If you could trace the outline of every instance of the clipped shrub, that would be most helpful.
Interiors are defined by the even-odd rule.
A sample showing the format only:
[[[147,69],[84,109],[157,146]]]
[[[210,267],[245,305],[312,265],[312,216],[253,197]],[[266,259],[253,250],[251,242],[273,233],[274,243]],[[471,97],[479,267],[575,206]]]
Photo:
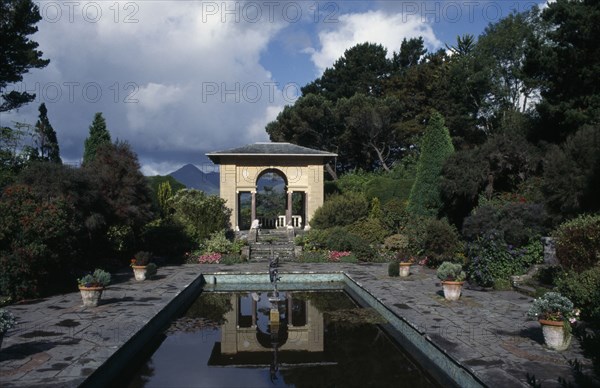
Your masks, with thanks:
[[[351,251],[360,261],[367,262],[373,262],[378,261],[378,254],[377,250],[372,247],[367,241],[359,237],[356,237],[353,243]]]
[[[407,236],[403,234],[394,234],[385,238],[384,243],[385,248],[394,251],[406,251],[409,244],[409,240]]]
[[[382,220],[387,229],[392,233],[400,233],[406,224],[409,218],[408,213],[406,210],[406,202],[401,200],[394,198],[386,202],[382,207]]]
[[[380,220],[376,218],[368,218],[356,222],[351,225],[347,227],[348,232],[365,240],[372,244],[379,244],[383,243],[384,239],[389,235],[388,231]]]
[[[371,262],[375,260],[377,256],[377,251],[373,248],[371,246],[369,242],[361,237],[348,232],[345,228],[338,227],[330,229],[326,242],[327,249],[335,251],[350,251],[359,261]]]
[[[399,275],[399,265],[397,262],[393,261],[393,262],[388,263],[388,276],[393,277],[398,277]]]
[[[149,263],[146,267],[146,274],[147,278],[151,278],[157,274],[157,270],[158,268],[156,264],[154,263]]]
[[[349,225],[359,220],[368,216],[369,212],[369,203],[363,195],[358,193],[349,192],[341,195],[334,195],[329,199],[319,208],[315,212],[310,222],[311,226],[318,229],[325,229],[337,226],[344,226]]]
[[[559,226],[554,233],[557,259],[565,269],[573,270],[577,272],[581,272],[591,268],[600,262],[600,215],[582,215],[572,220],[567,221]]]
[[[411,255],[419,256],[423,255],[424,251],[424,243],[426,235],[426,226],[430,218],[417,216],[413,216],[408,218],[403,228],[403,233],[405,233],[409,240],[408,251]]]
[[[570,271],[557,280],[557,287],[559,291],[573,301],[576,306],[582,309],[582,314],[583,318],[590,319],[600,323],[600,265],[595,266],[579,273],[574,271]]]
[[[304,234],[301,241],[303,242],[304,250],[317,250],[326,248],[327,244],[327,239],[330,233],[331,229],[325,229],[327,230],[319,229],[311,229]]]
[[[409,196],[408,210],[412,215],[431,216],[437,216],[442,204],[440,188],[440,178],[445,161],[454,151],[454,147],[448,130],[441,114],[434,112],[430,119],[421,143],[421,151],[417,167],[416,177]]]
[[[358,237],[350,233],[344,228],[340,227],[337,227],[329,229],[325,242],[326,248],[330,250],[339,251],[352,251],[354,242],[356,239]]]
[[[381,206],[381,202],[378,197],[377,199],[376,197],[370,199],[370,207],[369,218],[380,219],[381,219],[383,214],[382,211]]]
[[[423,254],[429,258],[429,264],[435,266],[445,260],[451,260],[456,257],[458,253],[462,252],[463,247],[456,229],[445,220],[430,219],[425,226],[425,232],[422,244]]]

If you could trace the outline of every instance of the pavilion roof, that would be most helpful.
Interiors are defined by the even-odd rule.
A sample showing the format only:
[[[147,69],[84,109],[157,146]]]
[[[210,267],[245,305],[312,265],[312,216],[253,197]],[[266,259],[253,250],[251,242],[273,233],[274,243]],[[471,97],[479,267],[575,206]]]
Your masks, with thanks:
[[[211,152],[206,154],[213,162],[219,164],[221,156],[284,156],[311,157],[320,156],[326,158],[336,157],[337,154],[325,151],[318,150],[285,142],[260,142],[234,148],[220,151]]]

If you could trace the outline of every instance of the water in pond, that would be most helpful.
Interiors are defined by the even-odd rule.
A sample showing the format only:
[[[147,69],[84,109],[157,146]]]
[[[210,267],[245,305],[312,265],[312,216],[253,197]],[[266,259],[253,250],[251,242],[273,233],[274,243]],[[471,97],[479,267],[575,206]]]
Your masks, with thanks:
[[[129,383],[129,387],[384,387],[398,386],[427,387],[435,386],[431,379],[377,325],[385,323],[380,315],[370,308],[361,308],[344,291],[294,292],[280,291],[277,296],[267,291],[240,293],[203,293],[182,317],[176,320],[165,333],[160,345]]]

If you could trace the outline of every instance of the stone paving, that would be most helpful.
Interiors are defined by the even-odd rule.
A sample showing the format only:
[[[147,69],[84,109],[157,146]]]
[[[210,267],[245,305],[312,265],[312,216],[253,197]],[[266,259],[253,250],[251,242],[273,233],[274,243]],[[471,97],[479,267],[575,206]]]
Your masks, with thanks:
[[[571,378],[568,360],[579,359],[587,369],[591,362],[583,357],[580,346],[574,338],[568,351],[557,352],[545,349],[538,322],[527,321],[526,314],[532,299],[513,291],[483,291],[464,289],[460,301],[448,302],[444,300],[440,285],[433,270],[413,265],[413,273],[407,278],[391,278],[387,276],[387,264],[312,264],[282,263],[279,274],[290,272],[312,272],[329,273],[342,271],[381,301],[398,316],[402,317],[448,355],[472,372],[489,387],[511,387],[526,386],[526,373],[534,374],[543,387],[558,386],[557,377]],[[177,303],[173,302],[187,289],[197,288],[200,275],[219,272],[266,273],[265,263],[251,263],[232,266],[206,265],[186,265],[159,268],[159,277],[150,281],[135,282],[129,273],[117,274],[116,281],[104,292],[101,305],[95,308],[83,308],[79,293],[66,294],[7,307],[18,319],[19,325],[6,334],[0,353],[0,383],[2,387],[25,386],[79,386],[107,360],[127,350],[135,337]]]

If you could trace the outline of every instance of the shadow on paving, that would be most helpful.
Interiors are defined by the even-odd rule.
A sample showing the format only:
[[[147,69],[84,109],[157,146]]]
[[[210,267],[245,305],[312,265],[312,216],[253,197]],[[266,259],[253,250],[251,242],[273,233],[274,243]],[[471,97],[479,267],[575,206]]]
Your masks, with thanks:
[[[30,342],[12,345],[6,348],[3,348],[0,354],[0,361],[17,360],[21,360],[36,354],[50,350],[58,346],[64,346],[77,345],[82,340],[78,339],[70,339],[63,341],[37,342]]]

